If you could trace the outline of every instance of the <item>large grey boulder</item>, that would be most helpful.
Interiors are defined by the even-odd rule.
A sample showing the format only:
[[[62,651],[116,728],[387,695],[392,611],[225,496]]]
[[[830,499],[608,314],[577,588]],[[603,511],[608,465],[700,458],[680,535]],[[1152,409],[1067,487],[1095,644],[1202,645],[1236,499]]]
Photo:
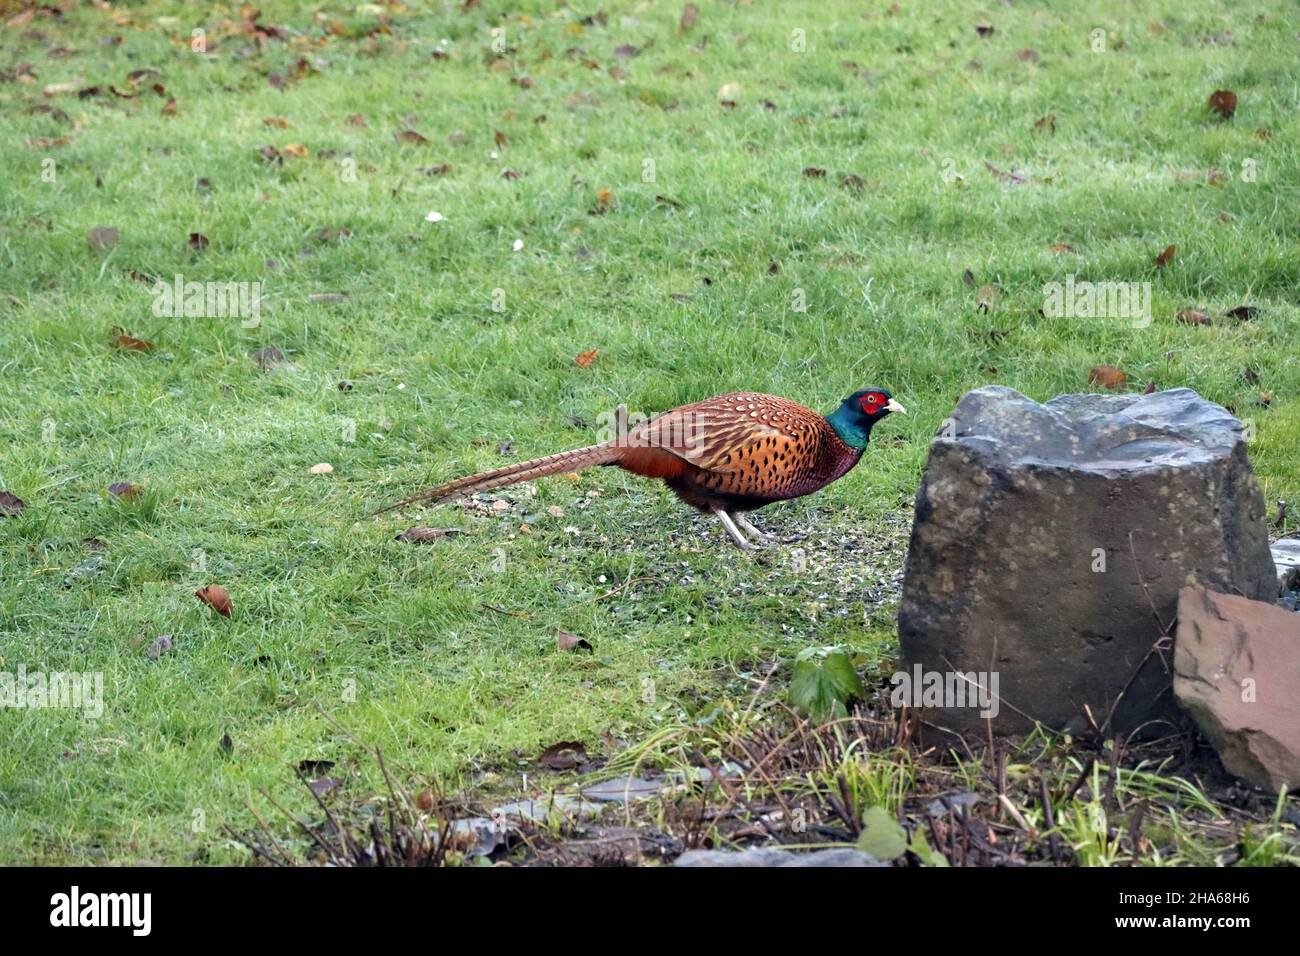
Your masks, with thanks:
[[[1300,616],[1271,604],[1197,588],[1184,588],[1180,596],[1174,664],[1174,689],[1179,700],[1217,751],[1227,771],[1275,794],[1280,787],[1300,788]]]
[[[985,730],[981,712],[992,712],[995,732],[1021,732],[1040,722],[1050,729],[1078,731],[1092,724],[1124,734],[1149,721],[1175,717],[1165,629],[1173,626],[1180,587],[1194,584],[1250,597],[1276,599],[1278,584],[1267,541],[1264,500],[1247,459],[1243,426],[1231,413],[1186,388],[1145,395],[1066,394],[1041,405],[1009,388],[988,385],[966,394],[934,440],[917,498],[899,618],[903,659],[909,671],[963,673],[996,691],[996,708],[944,698],[922,710],[927,722],[958,730]]]

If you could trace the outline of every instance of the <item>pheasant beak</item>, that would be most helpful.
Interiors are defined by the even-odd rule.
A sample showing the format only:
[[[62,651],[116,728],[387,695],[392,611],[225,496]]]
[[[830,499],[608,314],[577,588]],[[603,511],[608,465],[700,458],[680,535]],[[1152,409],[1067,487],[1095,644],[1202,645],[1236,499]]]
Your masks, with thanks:
[[[887,411],[900,413],[906,415],[907,411],[905,407],[895,400],[890,398],[885,407]]]

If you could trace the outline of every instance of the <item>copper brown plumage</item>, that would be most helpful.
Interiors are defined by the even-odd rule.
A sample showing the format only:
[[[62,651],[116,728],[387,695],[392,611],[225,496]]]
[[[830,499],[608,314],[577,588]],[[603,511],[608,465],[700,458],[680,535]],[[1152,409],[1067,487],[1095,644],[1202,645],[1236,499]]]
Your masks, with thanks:
[[[738,529],[742,528],[758,538],[770,538],[750,523],[743,513],[771,503],[810,494],[843,476],[858,463],[866,447],[872,426],[891,411],[905,411],[884,389],[868,388],[849,395],[835,412],[825,417],[783,397],[751,392],[731,393],[673,409],[605,443],[514,464],[449,482],[391,505],[389,509],[420,501],[439,503],[552,474],[594,466],[615,466],[645,477],[662,479],[682,501],[700,510],[717,514],[734,542],[747,549],[754,546]]]

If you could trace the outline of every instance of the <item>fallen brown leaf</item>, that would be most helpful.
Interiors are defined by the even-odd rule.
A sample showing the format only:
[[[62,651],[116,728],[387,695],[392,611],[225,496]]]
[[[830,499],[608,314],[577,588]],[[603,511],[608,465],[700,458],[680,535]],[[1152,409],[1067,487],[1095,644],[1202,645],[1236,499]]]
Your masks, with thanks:
[[[584,368],[589,367],[594,361],[600,349],[594,348],[580,354],[575,357],[575,362],[580,366]]]
[[[110,344],[112,347],[127,350],[145,352],[153,352],[156,348],[154,343],[136,338],[124,333],[115,337]]]
[[[1128,381],[1124,372],[1114,366],[1106,365],[1097,365],[1090,370],[1089,379],[1089,384],[1098,384],[1113,390],[1121,387]]]
[[[210,584],[199,589],[194,593],[199,600],[211,607],[220,614],[227,617],[231,617],[232,603],[227,591],[223,586],[216,584]]]
[[[1168,265],[1174,258],[1176,251],[1176,246],[1171,244],[1164,249],[1155,259],[1155,265],[1162,268]]]
[[[1026,177],[1016,173],[1003,170],[986,161],[985,165],[988,171],[998,179],[1004,181],[1016,184],[1022,184],[1027,181]]]
[[[580,650],[593,651],[593,647],[589,642],[577,635],[564,631],[559,631],[556,637],[556,646],[561,651],[572,651],[576,649]]]
[[[65,136],[61,136],[56,138],[40,137],[30,138],[26,141],[26,145],[30,148],[46,149],[68,145],[71,141],[71,137]]]
[[[538,758],[538,763],[543,766],[556,771],[570,770],[587,761],[587,753],[584,744],[578,741],[561,741],[544,749]]]
[[[698,6],[694,3],[687,3],[684,7],[678,24],[679,32],[684,33],[692,30],[698,21],[700,12]]]
[[[207,249],[209,245],[209,239],[203,234],[196,232],[189,233],[188,244],[190,249],[196,251],[203,251]]]
[[[267,371],[272,370],[286,361],[286,357],[282,350],[274,346],[266,346],[255,351],[250,355],[262,370]]]
[[[339,227],[328,226],[322,228],[312,235],[315,241],[322,243],[337,241],[341,241],[349,238],[353,235],[353,231],[347,226]]]
[[[116,246],[120,239],[119,230],[113,227],[98,226],[91,229],[88,234],[88,244],[93,252],[102,254],[107,252]]]
[[[866,184],[863,178],[859,175],[850,173],[845,175],[840,182],[841,187],[847,189],[856,194],[861,194],[865,189]]]
[[[416,525],[395,536],[395,540],[404,543],[428,543],[463,533],[460,529],[452,528],[432,528],[422,525]]]
[[[1237,95],[1231,90],[1215,90],[1209,98],[1208,105],[1210,109],[1224,119],[1230,119],[1235,113],[1238,103]]]

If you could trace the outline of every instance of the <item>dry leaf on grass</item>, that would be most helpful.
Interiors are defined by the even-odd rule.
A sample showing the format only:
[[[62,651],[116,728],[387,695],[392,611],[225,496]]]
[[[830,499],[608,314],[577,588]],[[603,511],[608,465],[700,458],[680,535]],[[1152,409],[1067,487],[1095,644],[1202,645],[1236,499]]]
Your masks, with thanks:
[[[1215,90],[1209,98],[1208,105],[1210,109],[1224,119],[1230,119],[1235,113],[1238,103],[1237,95],[1232,90]]]
[[[206,604],[225,617],[230,617],[232,612],[232,603],[227,591],[223,586],[216,584],[209,584],[195,591],[195,595],[202,603]]]
[[[1127,381],[1126,374],[1114,366],[1106,365],[1097,365],[1090,370],[1089,379],[1089,384],[1098,384],[1112,390],[1122,387]]]
[[[1155,259],[1155,265],[1162,268],[1168,265],[1174,259],[1176,252],[1176,246],[1171,244],[1164,249]]]
[[[587,753],[584,744],[578,741],[561,741],[546,748],[538,757],[538,763],[542,766],[552,770],[561,771],[570,770],[587,761]]]
[[[148,352],[153,352],[156,348],[154,343],[144,340],[123,333],[117,335],[110,343],[112,347],[129,351]]]
[[[700,12],[698,6],[694,3],[687,3],[684,7],[679,22],[679,32],[684,33],[692,30],[698,21]]]
[[[599,349],[593,348],[575,357],[575,362],[580,366],[584,368],[588,367],[593,363],[599,352]]]
[[[572,651],[577,650],[594,651],[593,647],[589,642],[577,635],[564,631],[559,631],[556,637],[556,646],[561,651]]]
[[[251,357],[262,370],[269,371],[285,363],[286,357],[282,350],[274,346],[266,346],[251,353]]]
[[[432,528],[421,525],[416,525],[395,536],[395,540],[404,543],[429,543],[463,533],[459,528]]]
[[[119,230],[114,227],[97,226],[91,229],[88,234],[88,243],[91,250],[98,254],[106,253],[116,246],[120,239]]]

